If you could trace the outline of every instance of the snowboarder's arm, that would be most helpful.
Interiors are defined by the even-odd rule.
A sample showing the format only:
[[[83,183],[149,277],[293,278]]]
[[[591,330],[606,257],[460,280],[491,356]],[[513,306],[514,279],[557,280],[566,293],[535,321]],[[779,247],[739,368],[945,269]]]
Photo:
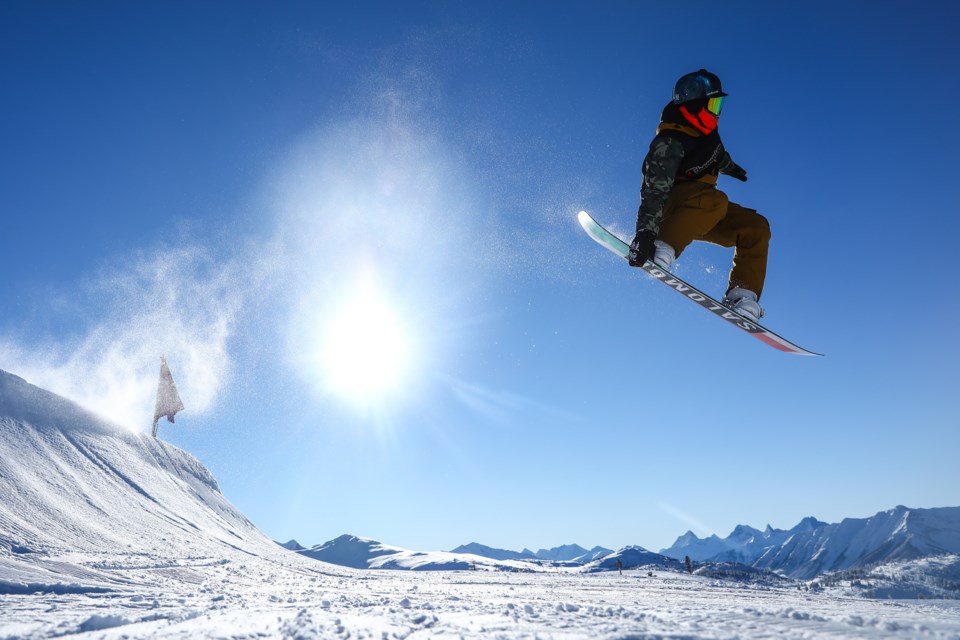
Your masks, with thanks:
[[[675,179],[685,152],[683,143],[674,135],[661,133],[654,138],[643,164],[643,181],[641,189],[641,201],[638,213],[637,232],[650,231],[655,237],[660,228],[664,206],[674,185]]]

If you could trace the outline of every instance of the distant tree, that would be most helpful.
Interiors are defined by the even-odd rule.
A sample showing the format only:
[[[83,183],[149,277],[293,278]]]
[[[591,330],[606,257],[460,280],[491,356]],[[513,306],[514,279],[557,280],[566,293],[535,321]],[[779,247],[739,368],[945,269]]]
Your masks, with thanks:
[[[685,568],[687,572],[692,574],[693,568],[691,559],[688,555],[684,557]]]

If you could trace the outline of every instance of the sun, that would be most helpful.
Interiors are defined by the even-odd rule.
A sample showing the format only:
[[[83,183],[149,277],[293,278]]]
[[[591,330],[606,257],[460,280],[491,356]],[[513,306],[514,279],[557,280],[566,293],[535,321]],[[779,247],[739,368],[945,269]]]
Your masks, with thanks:
[[[324,334],[321,358],[326,388],[335,395],[354,404],[365,405],[380,403],[400,393],[412,374],[415,348],[411,330],[393,304],[377,291],[369,287],[364,287],[345,300],[331,315]]]

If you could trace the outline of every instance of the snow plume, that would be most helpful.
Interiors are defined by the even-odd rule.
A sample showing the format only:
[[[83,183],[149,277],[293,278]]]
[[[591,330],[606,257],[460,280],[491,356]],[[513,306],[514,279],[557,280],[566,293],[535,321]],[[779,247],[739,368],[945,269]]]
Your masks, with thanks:
[[[316,349],[321,327],[359,282],[372,281],[396,314],[416,329],[422,351],[419,362],[422,374],[469,322],[458,318],[482,277],[482,239],[478,234],[480,213],[462,165],[417,118],[400,115],[391,107],[373,115],[329,124],[302,138],[273,176],[267,176],[258,198],[266,225],[245,235],[229,231],[229,242],[186,230],[164,245],[113,258],[83,284],[57,291],[55,301],[44,299],[51,328],[43,333],[28,325],[0,337],[0,367],[134,430],[147,429],[152,415],[161,355],[165,354],[189,416],[208,410],[229,383],[236,359],[264,358],[278,365],[286,359],[295,372],[316,379]],[[286,358],[282,340],[273,340],[274,332],[286,337]],[[250,335],[255,344],[230,339]]]
[[[406,377],[417,387],[397,394],[406,403],[432,382],[427,373],[452,361],[449,351],[462,343],[462,335],[479,324],[476,295],[498,259],[500,245],[481,222],[486,214],[475,191],[468,160],[451,149],[433,115],[426,113],[434,93],[428,74],[410,72],[366,89],[349,116],[329,121],[302,136],[249,198],[256,200],[257,219],[246,235],[231,228],[229,242],[218,243],[207,234],[183,233],[165,245],[115,259],[83,287],[58,290],[63,306],[43,300],[54,320],[44,335],[25,325],[0,338],[0,366],[131,428],[146,429],[152,415],[161,355],[165,354],[189,416],[210,408],[228,383],[236,361],[268,360],[274,369],[285,361],[310,384],[318,381],[317,358],[325,322],[342,310],[358,285],[369,285],[402,325],[414,328],[418,371]],[[251,343],[230,339],[251,335]]]
[[[61,394],[130,429],[141,430],[148,426],[156,391],[161,355],[165,353],[189,412],[202,412],[210,407],[228,377],[230,366],[227,345],[244,297],[246,279],[233,261],[219,261],[200,245],[178,248],[162,248],[123,259],[83,286],[78,296],[98,303],[78,335],[66,340],[32,336],[29,341],[0,336],[0,367],[20,375],[30,382]]]
[[[451,285],[459,264],[466,268],[480,249],[476,246],[479,212],[463,169],[428,132],[398,120],[372,118],[339,124],[317,132],[299,145],[278,177],[271,201],[278,203],[278,229],[291,258],[298,263],[288,265],[301,280],[311,280],[319,274],[333,277],[355,268],[358,262],[372,263],[390,280],[424,279]]]

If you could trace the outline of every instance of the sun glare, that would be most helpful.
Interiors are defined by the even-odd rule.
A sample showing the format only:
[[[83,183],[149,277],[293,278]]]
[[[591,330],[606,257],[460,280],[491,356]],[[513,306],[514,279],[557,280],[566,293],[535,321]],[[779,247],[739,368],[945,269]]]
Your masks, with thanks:
[[[327,389],[332,393],[355,404],[369,404],[382,401],[400,390],[410,373],[413,353],[411,334],[389,303],[370,289],[358,293],[333,314],[324,339],[323,362]]]

